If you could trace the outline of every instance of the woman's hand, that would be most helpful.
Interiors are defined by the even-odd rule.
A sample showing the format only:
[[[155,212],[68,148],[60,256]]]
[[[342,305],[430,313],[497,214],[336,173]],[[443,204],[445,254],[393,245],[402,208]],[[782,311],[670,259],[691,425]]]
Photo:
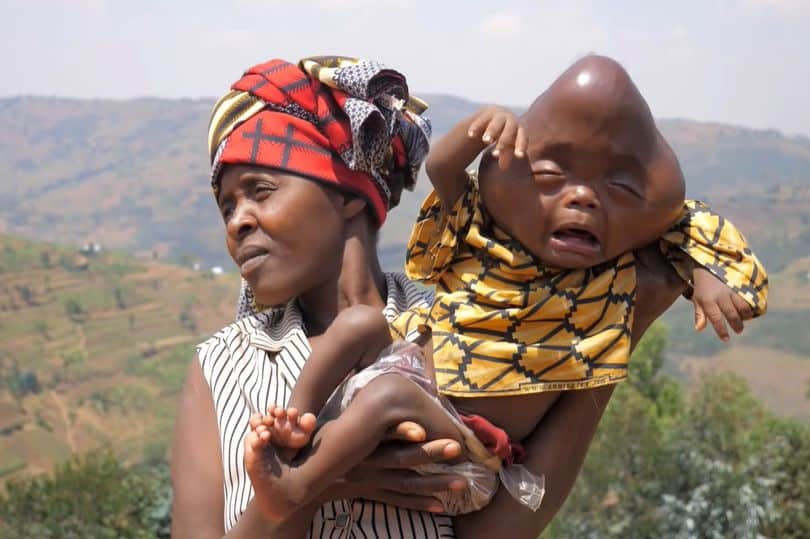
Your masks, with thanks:
[[[391,434],[390,441],[382,445],[362,463],[356,467],[328,493],[331,499],[360,497],[411,509],[433,512],[443,512],[443,506],[433,495],[440,491],[467,489],[467,482],[463,477],[455,475],[421,475],[411,469],[422,464],[437,463],[454,459],[461,455],[461,448],[458,442],[448,439],[442,439],[425,442],[426,434],[422,427],[412,422],[403,422]]]

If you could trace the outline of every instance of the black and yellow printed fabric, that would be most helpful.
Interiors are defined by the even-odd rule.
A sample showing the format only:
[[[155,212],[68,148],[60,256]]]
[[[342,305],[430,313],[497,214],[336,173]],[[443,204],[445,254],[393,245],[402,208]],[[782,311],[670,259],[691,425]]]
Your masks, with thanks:
[[[546,267],[492,222],[481,205],[475,176],[471,174],[470,187],[449,212],[445,212],[435,191],[426,198],[409,242],[406,267],[407,276],[437,287],[433,307],[404,312],[392,325],[393,335],[403,338],[423,323],[432,327],[437,384],[442,394],[465,397],[507,395],[587,388],[618,382],[627,376],[636,282],[634,255],[630,252],[600,266],[577,270],[563,270]],[[694,263],[705,267],[744,298],[757,316],[765,311],[767,299],[767,274],[738,230],[729,222],[698,201],[686,201],[682,218],[660,241],[662,250],[682,277],[689,281]]]

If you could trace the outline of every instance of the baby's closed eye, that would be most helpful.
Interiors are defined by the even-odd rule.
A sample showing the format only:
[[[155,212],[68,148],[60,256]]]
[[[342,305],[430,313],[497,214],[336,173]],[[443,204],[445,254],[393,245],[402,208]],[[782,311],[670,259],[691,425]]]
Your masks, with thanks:
[[[643,190],[638,179],[632,174],[626,171],[615,171],[607,174],[607,181],[609,186],[619,189],[636,197],[644,200]]]

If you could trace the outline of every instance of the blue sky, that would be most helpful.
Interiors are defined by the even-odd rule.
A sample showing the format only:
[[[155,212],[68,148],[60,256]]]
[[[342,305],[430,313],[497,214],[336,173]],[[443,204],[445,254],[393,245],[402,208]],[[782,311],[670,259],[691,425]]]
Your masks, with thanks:
[[[658,117],[682,117],[781,130],[787,133],[810,135],[810,0],[586,1],[341,0],[163,0],[3,0],[0,10],[5,29],[0,37],[0,96],[23,94],[124,98],[136,96],[193,97],[218,95],[250,65],[278,56],[293,61],[305,55],[335,53],[377,58],[407,74],[413,91],[446,93],[486,102],[526,105],[569,64],[588,51],[611,55],[625,65]]]

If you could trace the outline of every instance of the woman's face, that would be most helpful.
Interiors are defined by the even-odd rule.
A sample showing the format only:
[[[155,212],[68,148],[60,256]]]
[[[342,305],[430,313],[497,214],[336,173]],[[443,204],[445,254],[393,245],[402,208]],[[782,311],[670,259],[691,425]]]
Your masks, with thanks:
[[[241,274],[250,285],[258,303],[277,306],[335,280],[340,270],[344,249],[343,226],[348,217],[346,200],[342,195],[311,180],[292,174],[249,165],[226,166],[222,174],[217,203],[226,226],[226,241],[229,253],[240,269]]]

